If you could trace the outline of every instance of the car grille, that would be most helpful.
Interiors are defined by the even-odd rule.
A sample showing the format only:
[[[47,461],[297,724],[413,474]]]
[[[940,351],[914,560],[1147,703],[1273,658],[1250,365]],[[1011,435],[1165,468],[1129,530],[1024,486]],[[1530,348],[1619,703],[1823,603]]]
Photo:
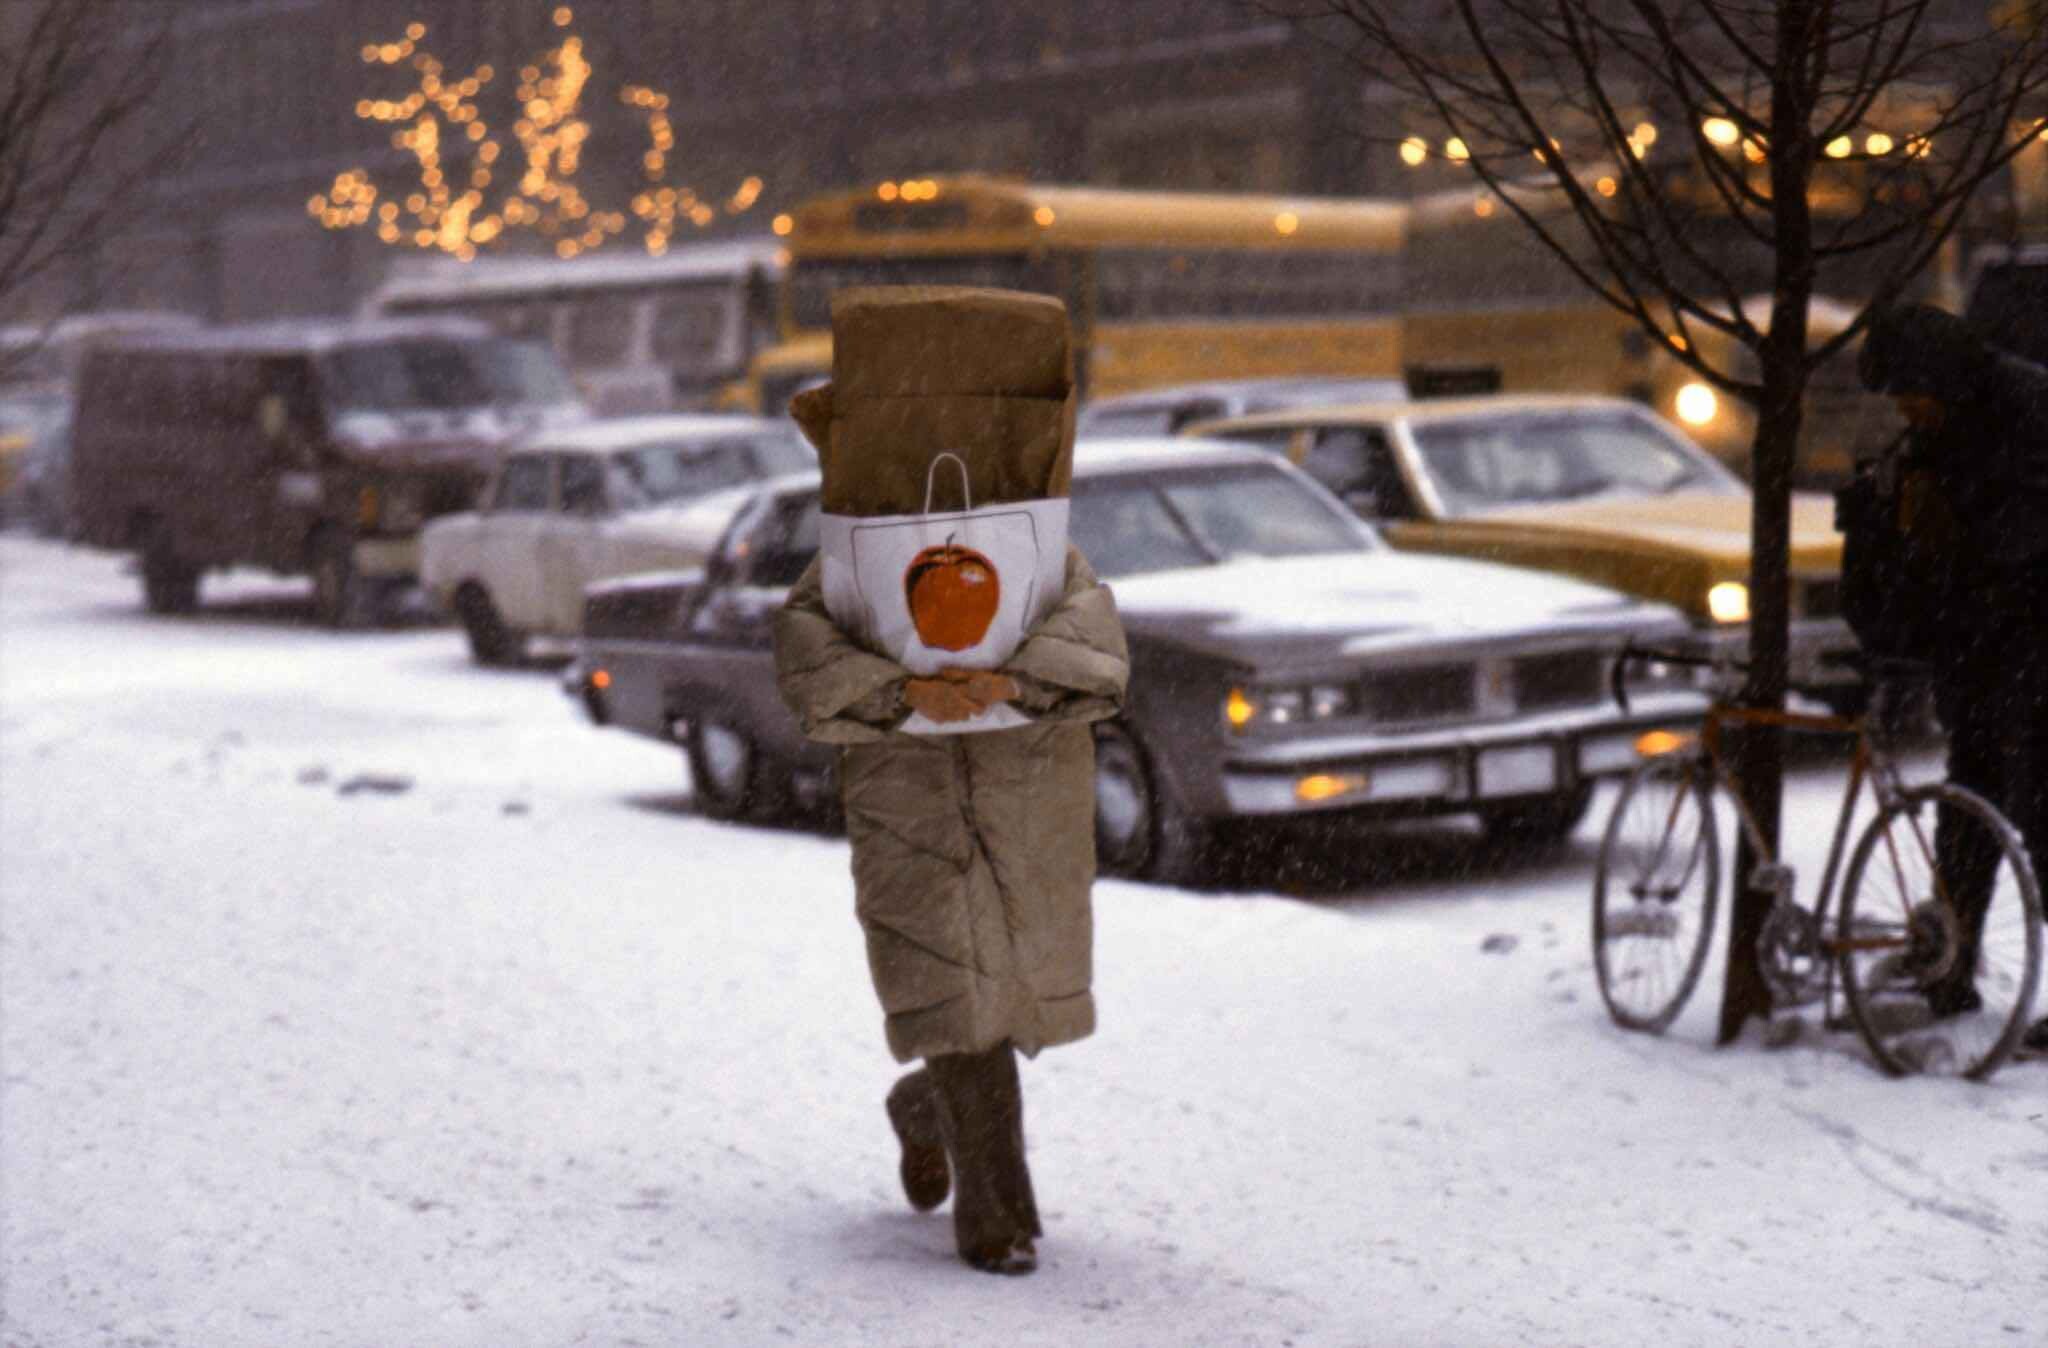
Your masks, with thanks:
[[[1515,701],[1518,709],[1530,711],[1585,705],[1598,702],[1605,694],[1605,658],[1599,651],[1571,651],[1520,658],[1514,662]]]
[[[1364,708],[1369,716],[1382,723],[1399,723],[1453,720],[1472,716],[1476,705],[1476,691],[1473,667],[1465,663],[1393,671],[1371,675],[1362,684]]]

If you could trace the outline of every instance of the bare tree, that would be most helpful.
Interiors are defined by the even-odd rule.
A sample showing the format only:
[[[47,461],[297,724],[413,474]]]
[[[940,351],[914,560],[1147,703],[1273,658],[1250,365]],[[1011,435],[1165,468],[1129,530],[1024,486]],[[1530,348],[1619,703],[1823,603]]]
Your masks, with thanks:
[[[1450,137],[1454,156],[1596,297],[1637,322],[1652,343],[1758,412],[1752,460],[1751,664],[1743,699],[1755,707],[1782,708],[1787,682],[1791,484],[1806,389],[1815,370],[1858,337],[1871,311],[1907,292],[1964,222],[1972,197],[2035,138],[2048,134],[2048,7],[2039,0],[1967,3],[1910,0],[1272,0],[1267,5],[1342,48],[1364,73]],[[1723,1043],[1772,1007],[1754,949],[1771,897],[1749,888],[1755,858],[1741,856],[1720,1032]],[[1782,795],[1782,752],[1775,732],[1759,732],[1744,742],[1743,791],[1775,848]],[[1808,328],[1815,293],[1855,296],[1865,305],[1852,324],[1815,342]],[[1769,303],[1744,305],[1760,277]]]
[[[109,241],[132,213],[134,193],[160,165],[164,128],[144,122],[165,76],[171,6],[123,0],[0,0],[0,312],[8,309],[32,286]]]

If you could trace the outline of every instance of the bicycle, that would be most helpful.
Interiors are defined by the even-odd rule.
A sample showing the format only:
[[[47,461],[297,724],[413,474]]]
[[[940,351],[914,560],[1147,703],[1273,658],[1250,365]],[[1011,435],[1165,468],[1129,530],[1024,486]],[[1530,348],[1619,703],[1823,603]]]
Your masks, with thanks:
[[[1627,1028],[1660,1034],[1680,1012],[1699,978],[1712,936],[1721,872],[1715,787],[1725,794],[1758,862],[1749,884],[1776,896],[1758,937],[1757,956],[1776,1006],[1823,1003],[1823,1024],[1836,1028],[1834,981],[1839,979],[1851,1020],[1880,1068],[1892,1076],[1914,1072],[1986,1079],[2007,1059],[2025,1026],[2041,973],[2043,933],[2038,882],[2017,829],[1983,798],[1949,782],[1907,785],[1893,757],[1887,729],[1900,684],[1927,671],[1909,662],[1859,659],[1873,690],[1866,710],[1855,718],[1751,708],[1715,695],[1697,735],[1666,734],[1648,745],[1613,806],[1598,853],[1592,911],[1594,962],[1602,996],[1614,1021]],[[1722,756],[1722,734],[1727,727],[1765,727],[1854,737],[1855,749],[1817,901],[1810,909],[1795,900],[1795,872],[1768,847]],[[1724,678],[1737,664],[1687,652],[1628,647],[1614,665],[1613,697],[1626,710],[1625,668],[1642,659],[1713,668]],[[1827,919],[1855,808],[1867,780],[1878,809],[1852,851],[1833,922]],[[1969,902],[1988,874],[1982,918],[1972,923]]]

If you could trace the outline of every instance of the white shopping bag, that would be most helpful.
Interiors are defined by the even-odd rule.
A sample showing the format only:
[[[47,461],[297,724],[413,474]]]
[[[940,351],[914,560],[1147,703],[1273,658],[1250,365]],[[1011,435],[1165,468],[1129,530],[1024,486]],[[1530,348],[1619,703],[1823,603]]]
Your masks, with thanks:
[[[946,667],[990,669],[1002,666],[1030,629],[1056,606],[1064,588],[1069,501],[1061,497],[934,513],[930,508],[938,464],[950,458],[959,469],[964,501],[967,476],[964,461],[950,452],[937,455],[927,471],[926,511],[917,514],[861,517],[826,513],[820,516],[821,582],[825,603],[834,620],[862,645],[901,664],[914,675],[931,675]],[[938,723],[914,712],[901,728],[912,733],[947,734],[993,730],[1027,724],[1027,716],[1001,703],[978,716],[960,722]]]

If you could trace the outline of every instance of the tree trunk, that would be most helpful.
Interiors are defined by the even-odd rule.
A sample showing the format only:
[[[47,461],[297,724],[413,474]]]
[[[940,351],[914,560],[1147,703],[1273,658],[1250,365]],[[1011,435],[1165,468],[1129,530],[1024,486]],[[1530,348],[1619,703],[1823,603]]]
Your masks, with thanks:
[[[1778,135],[1769,160],[1777,273],[1770,324],[1758,353],[1763,393],[1753,451],[1749,674],[1742,698],[1749,707],[1782,711],[1788,684],[1790,601],[1790,499],[1808,369],[1807,326],[1815,271],[1809,193],[1815,148],[1809,128],[1814,109],[1810,76],[1815,38],[1827,25],[1814,14],[1813,0],[1782,0],[1778,8],[1777,66],[1773,78],[1771,123]],[[1769,1016],[1773,1000],[1757,959],[1758,938],[1775,896],[1752,884],[1759,858],[1744,836],[1737,846],[1728,962],[1717,1042],[1732,1042],[1749,1019]],[[1779,849],[1783,779],[1782,733],[1772,727],[1747,729],[1737,738],[1739,785],[1770,853]]]

